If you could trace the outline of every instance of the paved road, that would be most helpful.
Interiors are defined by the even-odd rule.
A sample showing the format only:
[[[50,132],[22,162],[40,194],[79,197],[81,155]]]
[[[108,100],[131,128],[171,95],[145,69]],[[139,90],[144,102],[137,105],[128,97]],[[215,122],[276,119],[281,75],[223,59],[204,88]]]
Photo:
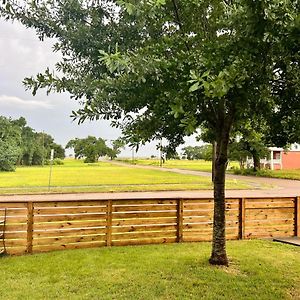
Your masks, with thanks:
[[[97,199],[136,199],[159,198],[175,198],[179,197],[190,198],[200,197],[202,198],[213,197],[213,191],[203,190],[201,191],[170,191],[148,192],[132,192],[110,193],[86,193],[52,194],[28,195],[0,196],[0,202],[7,201],[44,201],[55,200],[60,201],[64,200]],[[300,181],[296,180],[292,180],[268,178],[227,174],[226,177],[232,179],[242,180],[247,182],[254,188],[247,190],[226,190],[226,197],[278,197],[282,196],[293,197],[300,196]],[[152,169],[159,170],[163,172],[173,172],[183,174],[187,174],[199,176],[211,176],[211,173],[205,172],[177,169],[170,169],[151,166],[132,165],[126,164],[127,167]],[[262,189],[257,189],[258,187],[266,184],[273,187],[272,188]],[[124,165],[124,163],[117,162],[115,164]]]

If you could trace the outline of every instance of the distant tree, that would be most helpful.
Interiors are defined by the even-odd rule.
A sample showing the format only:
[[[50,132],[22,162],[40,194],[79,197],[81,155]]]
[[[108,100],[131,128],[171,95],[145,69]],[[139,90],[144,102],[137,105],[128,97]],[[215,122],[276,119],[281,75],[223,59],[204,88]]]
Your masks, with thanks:
[[[197,160],[201,159],[208,160],[212,160],[212,146],[210,145],[203,145],[201,146],[188,146],[183,148],[183,155],[189,160]]]
[[[112,147],[107,147],[107,156],[109,156],[111,160],[115,159],[121,152],[121,150],[125,148],[126,143],[123,139],[119,138],[115,140],[113,140],[112,145]]]
[[[51,149],[54,149],[54,158],[58,158],[63,159],[65,156],[65,152],[63,146],[59,145],[54,142],[54,138],[50,135],[46,133],[42,132],[37,132],[29,126],[27,126],[26,118],[22,117],[15,120],[11,120],[12,124],[13,124],[19,127],[21,131],[21,151],[18,160],[18,164],[30,166],[31,165],[42,165],[44,160],[50,158]]]
[[[243,168],[247,157],[253,158],[253,163],[254,171],[260,170],[260,159],[268,156],[269,153],[267,145],[271,146],[272,144],[270,131],[271,131],[270,127],[266,121],[258,116],[253,116],[253,118],[248,120],[244,120],[242,124],[234,129],[232,135],[233,137],[229,145],[229,159],[236,160],[240,162],[240,167]]]
[[[84,162],[87,163],[94,163],[98,161],[100,157],[107,155],[109,151],[109,149],[106,145],[105,140],[101,138],[96,139],[98,138],[91,136],[86,137],[88,138],[84,138],[82,139],[76,138],[71,140],[67,143],[66,148],[73,148],[75,153],[75,158],[85,158]]]
[[[21,151],[21,131],[19,127],[11,122],[11,120],[4,117],[0,116],[0,171],[14,171]]]

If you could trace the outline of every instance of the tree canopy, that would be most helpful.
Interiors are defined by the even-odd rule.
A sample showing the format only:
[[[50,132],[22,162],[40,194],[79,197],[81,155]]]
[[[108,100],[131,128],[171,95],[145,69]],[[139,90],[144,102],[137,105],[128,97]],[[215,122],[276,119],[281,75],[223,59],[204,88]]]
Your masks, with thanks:
[[[71,140],[67,143],[66,148],[73,148],[75,153],[75,158],[85,158],[85,162],[88,163],[92,163],[97,162],[100,157],[106,155],[108,150],[104,139],[91,136],[87,136],[89,137],[81,139],[77,138]]]
[[[228,264],[225,248],[225,206],[224,193],[225,173],[228,156],[228,147],[231,131],[256,115],[261,116],[272,125],[274,139],[283,143],[298,138],[300,109],[299,100],[299,42],[300,24],[299,13],[300,1],[209,0],[110,0],[72,0],[60,1],[56,0],[26,1],[22,4],[17,1],[5,0],[0,10],[3,16],[21,21],[24,25],[35,29],[42,40],[47,37],[56,38],[54,50],[62,53],[63,59],[55,65],[62,76],[49,70],[25,80],[25,85],[35,93],[40,88],[60,92],[67,91],[82,104],[82,108],[72,114],[81,122],[87,119],[111,119],[113,125],[121,127],[125,136],[141,143],[157,138],[166,138],[171,149],[183,142],[183,137],[193,133],[201,126],[210,129],[216,142],[216,154],[214,184],[214,215],[213,248],[210,262],[214,264]]]
[[[7,171],[13,171],[16,165],[24,165],[28,166],[35,165],[42,165],[47,158],[49,159],[51,149],[54,149],[54,157],[63,159],[65,156],[64,148],[60,145],[56,144],[52,136],[43,132],[37,132],[32,128],[28,126],[25,118],[21,117],[18,119],[7,118],[0,116],[0,148],[1,146],[0,170]]]
[[[112,147],[107,146],[105,140],[101,138],[97,138],[93,136],[89,136],[86,138],[76,138],[71,140],[67,143],[66,148],[72,148],[75,153],[75,158],[84,158],[84,162],[89,163],[94,163],[98,161],[100,157],[108,156],[112,159],[116,158],[118,154],[120,154],[121,150],[125,145],[124,141],[117,139],[112,141]]]

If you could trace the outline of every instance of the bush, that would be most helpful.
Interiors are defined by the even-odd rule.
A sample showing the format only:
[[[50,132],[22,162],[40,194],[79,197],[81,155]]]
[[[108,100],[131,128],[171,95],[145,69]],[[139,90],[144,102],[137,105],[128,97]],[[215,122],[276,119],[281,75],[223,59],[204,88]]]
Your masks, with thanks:
[[[259,171],[254,171],[254,168],[243,169],[239,169],[233,168],[235,169],[232,169],[234,174],[237,175],[254,176],[268,177],[272,177],[270,171],[265,169],[257,170]]]
[[[64,165],[64,161],[62,159],[56,158],[53,160],[53,165]],[[48,159],[44,161],[44,165],[50,165],[50,159],[49,161]]]

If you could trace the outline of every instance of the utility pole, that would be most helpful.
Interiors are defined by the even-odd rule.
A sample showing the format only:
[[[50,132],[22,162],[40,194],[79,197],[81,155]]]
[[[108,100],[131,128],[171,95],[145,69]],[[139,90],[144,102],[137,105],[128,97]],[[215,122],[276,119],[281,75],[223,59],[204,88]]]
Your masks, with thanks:
[[[54,149],[51,149],[50,160],[50,170],[49,177],[48,188],[48,192],[50,192],[51,181],[52,173],[53,162],[54,156]]]
[[[44,166],[44,162],[45,150],[45,134],[43,129],[42,136],[42,167]]]
[[[134,147],[132,147],[132,164],[134,164]]]
[[[162,167],[162,139],[161,137],[159,149],[160,163],[160,167]]]

